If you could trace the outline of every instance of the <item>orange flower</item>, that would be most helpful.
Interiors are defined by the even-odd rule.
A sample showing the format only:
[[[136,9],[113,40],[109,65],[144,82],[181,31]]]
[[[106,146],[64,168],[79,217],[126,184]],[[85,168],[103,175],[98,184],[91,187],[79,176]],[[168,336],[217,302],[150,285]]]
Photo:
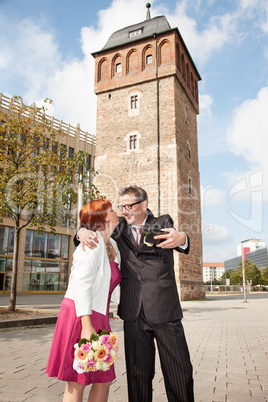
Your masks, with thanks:
[[[115,346],[116,345],[118,341],[118,337],[117,333],[113,333],[112,335],[111,333],[110,339],[110,343]]]
[[[79,362],[82,361],[82,362],[86,360],[87,358],[87,353],[84,352],[83,349],[79,348],[75,350],[75,356],[78,360]]]
[[[101,347],[95,352],[94,356],[96,361],[101,361],[106,360],[107,356],[109,352],[106,346],[105,345],[101,345]]]

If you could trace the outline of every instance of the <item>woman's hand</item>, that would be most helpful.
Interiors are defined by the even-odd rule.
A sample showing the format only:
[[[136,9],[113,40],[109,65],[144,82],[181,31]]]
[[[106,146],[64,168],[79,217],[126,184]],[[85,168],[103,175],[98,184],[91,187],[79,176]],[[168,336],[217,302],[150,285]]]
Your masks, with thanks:
[[[77,238],[79,239],[81,246],[82,250],[85,251],[85,246],[86,246],[91,249],[93,249],[97,247],[97,243],[99,243],[97,233],[92,231],[85,228],[80,228],[77,232]]]
[[[89,315],[84,315],[86,316],[81,316],[82,329],[80,338],[85,338],[88,340],[90,340],[92,334],[96,334],[96,330],[95,329],[92,325],[91,320]]]

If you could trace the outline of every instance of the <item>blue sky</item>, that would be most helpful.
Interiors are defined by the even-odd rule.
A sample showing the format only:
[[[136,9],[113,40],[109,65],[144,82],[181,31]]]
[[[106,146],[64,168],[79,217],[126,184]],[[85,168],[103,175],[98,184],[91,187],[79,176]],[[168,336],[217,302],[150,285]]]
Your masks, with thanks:
[[[259,238],[268,243],[267,219],[268,181],[268,6],[267,0],[156,0],[151,2],[151,16],[166,15],[171,27],[178,27],[184,39],[202,78],[199,87],[200,114],[198,120],[199,161],[201,181],[204,262],[221,262],[236,255],[236,247],[241,241],[251,238]],[[47,97],[53,99],[54,103],[48,113],[73,125],[79,122],[82,130],[95,134],[96,118],[96,97],[94,93],[94,60],[90,53],[102,48],[111,34],[116,30],[144,20],[146,15],[145,0],[102,0],[98,2],[86,0],[67,1],[63,0],[0,0],[0,91],[7,96],[20,95],[26,104],[34,101],[38,104]]]

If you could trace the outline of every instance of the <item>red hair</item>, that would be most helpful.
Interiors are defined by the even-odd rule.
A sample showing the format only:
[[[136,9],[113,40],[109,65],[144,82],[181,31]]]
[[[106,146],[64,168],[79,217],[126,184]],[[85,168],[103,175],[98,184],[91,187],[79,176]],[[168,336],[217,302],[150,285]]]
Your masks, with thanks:
[[[80,226],[88,229],[94,231],[105,228],[107,212],[108,208],[111,208],[112,206],[111,202],[105,199],[96,199],[98,200],[93,200],[84,205],[80,211],[79,215],[80,219]]]

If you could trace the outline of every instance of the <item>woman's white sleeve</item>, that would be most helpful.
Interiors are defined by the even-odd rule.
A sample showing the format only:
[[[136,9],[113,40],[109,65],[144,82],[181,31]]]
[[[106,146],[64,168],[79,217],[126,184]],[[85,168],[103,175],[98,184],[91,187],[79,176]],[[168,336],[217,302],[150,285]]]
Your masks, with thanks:
[[[91,250],[87,248],[85,252],[81,249],[77,249],[74,256],[74,263],[72,269],[72,287],[75,306],[76,312],[77,317],[84,315],[90,315],[92,312],[92,307],[93,287],[98,270],[99,266],[99,250],[95,249]]]

